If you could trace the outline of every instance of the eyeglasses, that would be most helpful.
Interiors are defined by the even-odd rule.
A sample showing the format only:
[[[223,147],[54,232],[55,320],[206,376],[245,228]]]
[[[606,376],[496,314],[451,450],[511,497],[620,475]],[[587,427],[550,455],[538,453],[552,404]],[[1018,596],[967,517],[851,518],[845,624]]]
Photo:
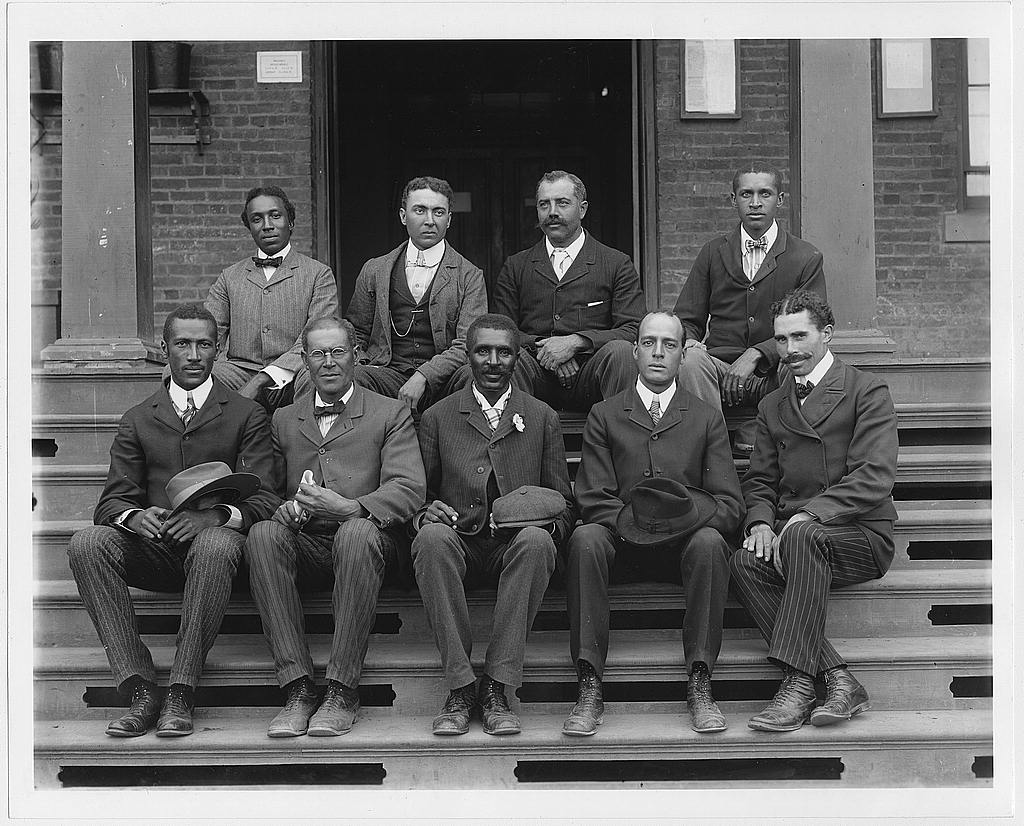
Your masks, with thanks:
[[[312,361],[319,362],[324,361],[329,354],[334,361],[339,361],[349,352],[347,348],[341,347],[335,347],[328,351],[318,349],[308,352],[303,351],[305,356]]]

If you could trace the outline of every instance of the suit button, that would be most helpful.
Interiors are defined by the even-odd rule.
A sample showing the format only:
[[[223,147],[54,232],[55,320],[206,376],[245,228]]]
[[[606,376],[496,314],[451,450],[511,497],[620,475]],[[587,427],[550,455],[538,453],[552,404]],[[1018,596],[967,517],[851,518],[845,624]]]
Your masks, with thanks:
[[[320,448],[318,451],[319,454],[322,455],[326,453],[326,451],[324,448]]]
[[[186,435],[183,436],[183,441],[188,441],[190,438],[190,436],[186,434]]]
[[[752,285],[748,288],[749,290],[749,291],[753,292],[755,291],[755,287]]]
[[[779,447],[780,449],[784,449],[786,448],[786,444],[784,441],[780,441],[779,443]]]
[[[482,474],[484,471],[484,467],[481,466],[477,468],[477,472],[478,474]]]
[[[555,314],[554,317],[555,320],[560,320],[561,317],[560,314]]]
[[[819,493],[822,493],[826,491],[826,487],[823,485],[822,485],[818,487]]]
[[[657,440],[659,439],[659,435],[657,434],[655,434],[651,436],[652,440]]]
[[[651,475],[651,471],[646,469],[643,471],[643,475],[646,477],[650,477]]]
[[[752,316],[751,315],[748,319],[749,322],[751,323],[755,322],[755,318]]]
[[[270,327],[265,327],[264,330],[265,333],[269,333],[270,331]]]
[[[265,288],[264,291],[263,291],[265,295],[269,295],[270,293],[271,292],[269,288]]]

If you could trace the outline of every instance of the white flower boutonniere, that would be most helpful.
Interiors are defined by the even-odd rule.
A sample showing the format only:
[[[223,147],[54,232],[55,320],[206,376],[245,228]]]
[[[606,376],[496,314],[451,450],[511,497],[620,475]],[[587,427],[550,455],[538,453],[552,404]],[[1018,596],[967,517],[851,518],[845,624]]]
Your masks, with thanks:
[[[521,414],[515,413],[512,418],[512,422],[516,430],[520,432],[525,432],[525,424]]]

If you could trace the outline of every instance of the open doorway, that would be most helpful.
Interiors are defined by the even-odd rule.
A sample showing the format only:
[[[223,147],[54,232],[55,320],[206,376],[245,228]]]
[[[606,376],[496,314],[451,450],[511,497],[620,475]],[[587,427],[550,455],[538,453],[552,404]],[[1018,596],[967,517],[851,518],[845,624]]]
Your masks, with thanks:
[[[402,188],[410,177],[427,174],[446,178],[457,193],[448,241],[461,253],[482,268],[490,289],[505,257],[540,240],[534,205],[535,182],[544,171],[559,168],[579,174],[587,186],[590,205],[584,226],[603,242],[632,254],[634,232],[632,94],[632,54],[630,41],[513,41],[407,42],[344,41],[331,43],[334,72],[332,95],[334,109],[328,141],[332,244],[344,307],[363,261],[392,249],[407,237],[396,216]]]

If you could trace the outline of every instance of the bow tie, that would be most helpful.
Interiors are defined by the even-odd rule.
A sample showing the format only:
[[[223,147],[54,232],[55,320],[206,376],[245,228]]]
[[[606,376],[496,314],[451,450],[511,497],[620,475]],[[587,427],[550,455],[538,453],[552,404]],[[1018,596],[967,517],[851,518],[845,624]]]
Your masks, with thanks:
[[[803,399],[808,396],[815,386],[813,382],[809,381],[805,383],[796,382],[796,394],[798,399]]]
[[[314,404],[314,416],[317,418],[327,415],[333,415],[342,413],[345,408],[345,403],[339,400],[330,404],[322,406]]]
[[[262,267],[266,266],[273,267],[279,267],[284,259],[281,256],[262,258],[254,256],[252,260],[256,265]]]
[[[745,242],[746,249],[748,252],[754,249],[759,248],[764,251],[766,251],[768,247],[766,238],[762,236],[761,238],[756,240],[748,239]]]

